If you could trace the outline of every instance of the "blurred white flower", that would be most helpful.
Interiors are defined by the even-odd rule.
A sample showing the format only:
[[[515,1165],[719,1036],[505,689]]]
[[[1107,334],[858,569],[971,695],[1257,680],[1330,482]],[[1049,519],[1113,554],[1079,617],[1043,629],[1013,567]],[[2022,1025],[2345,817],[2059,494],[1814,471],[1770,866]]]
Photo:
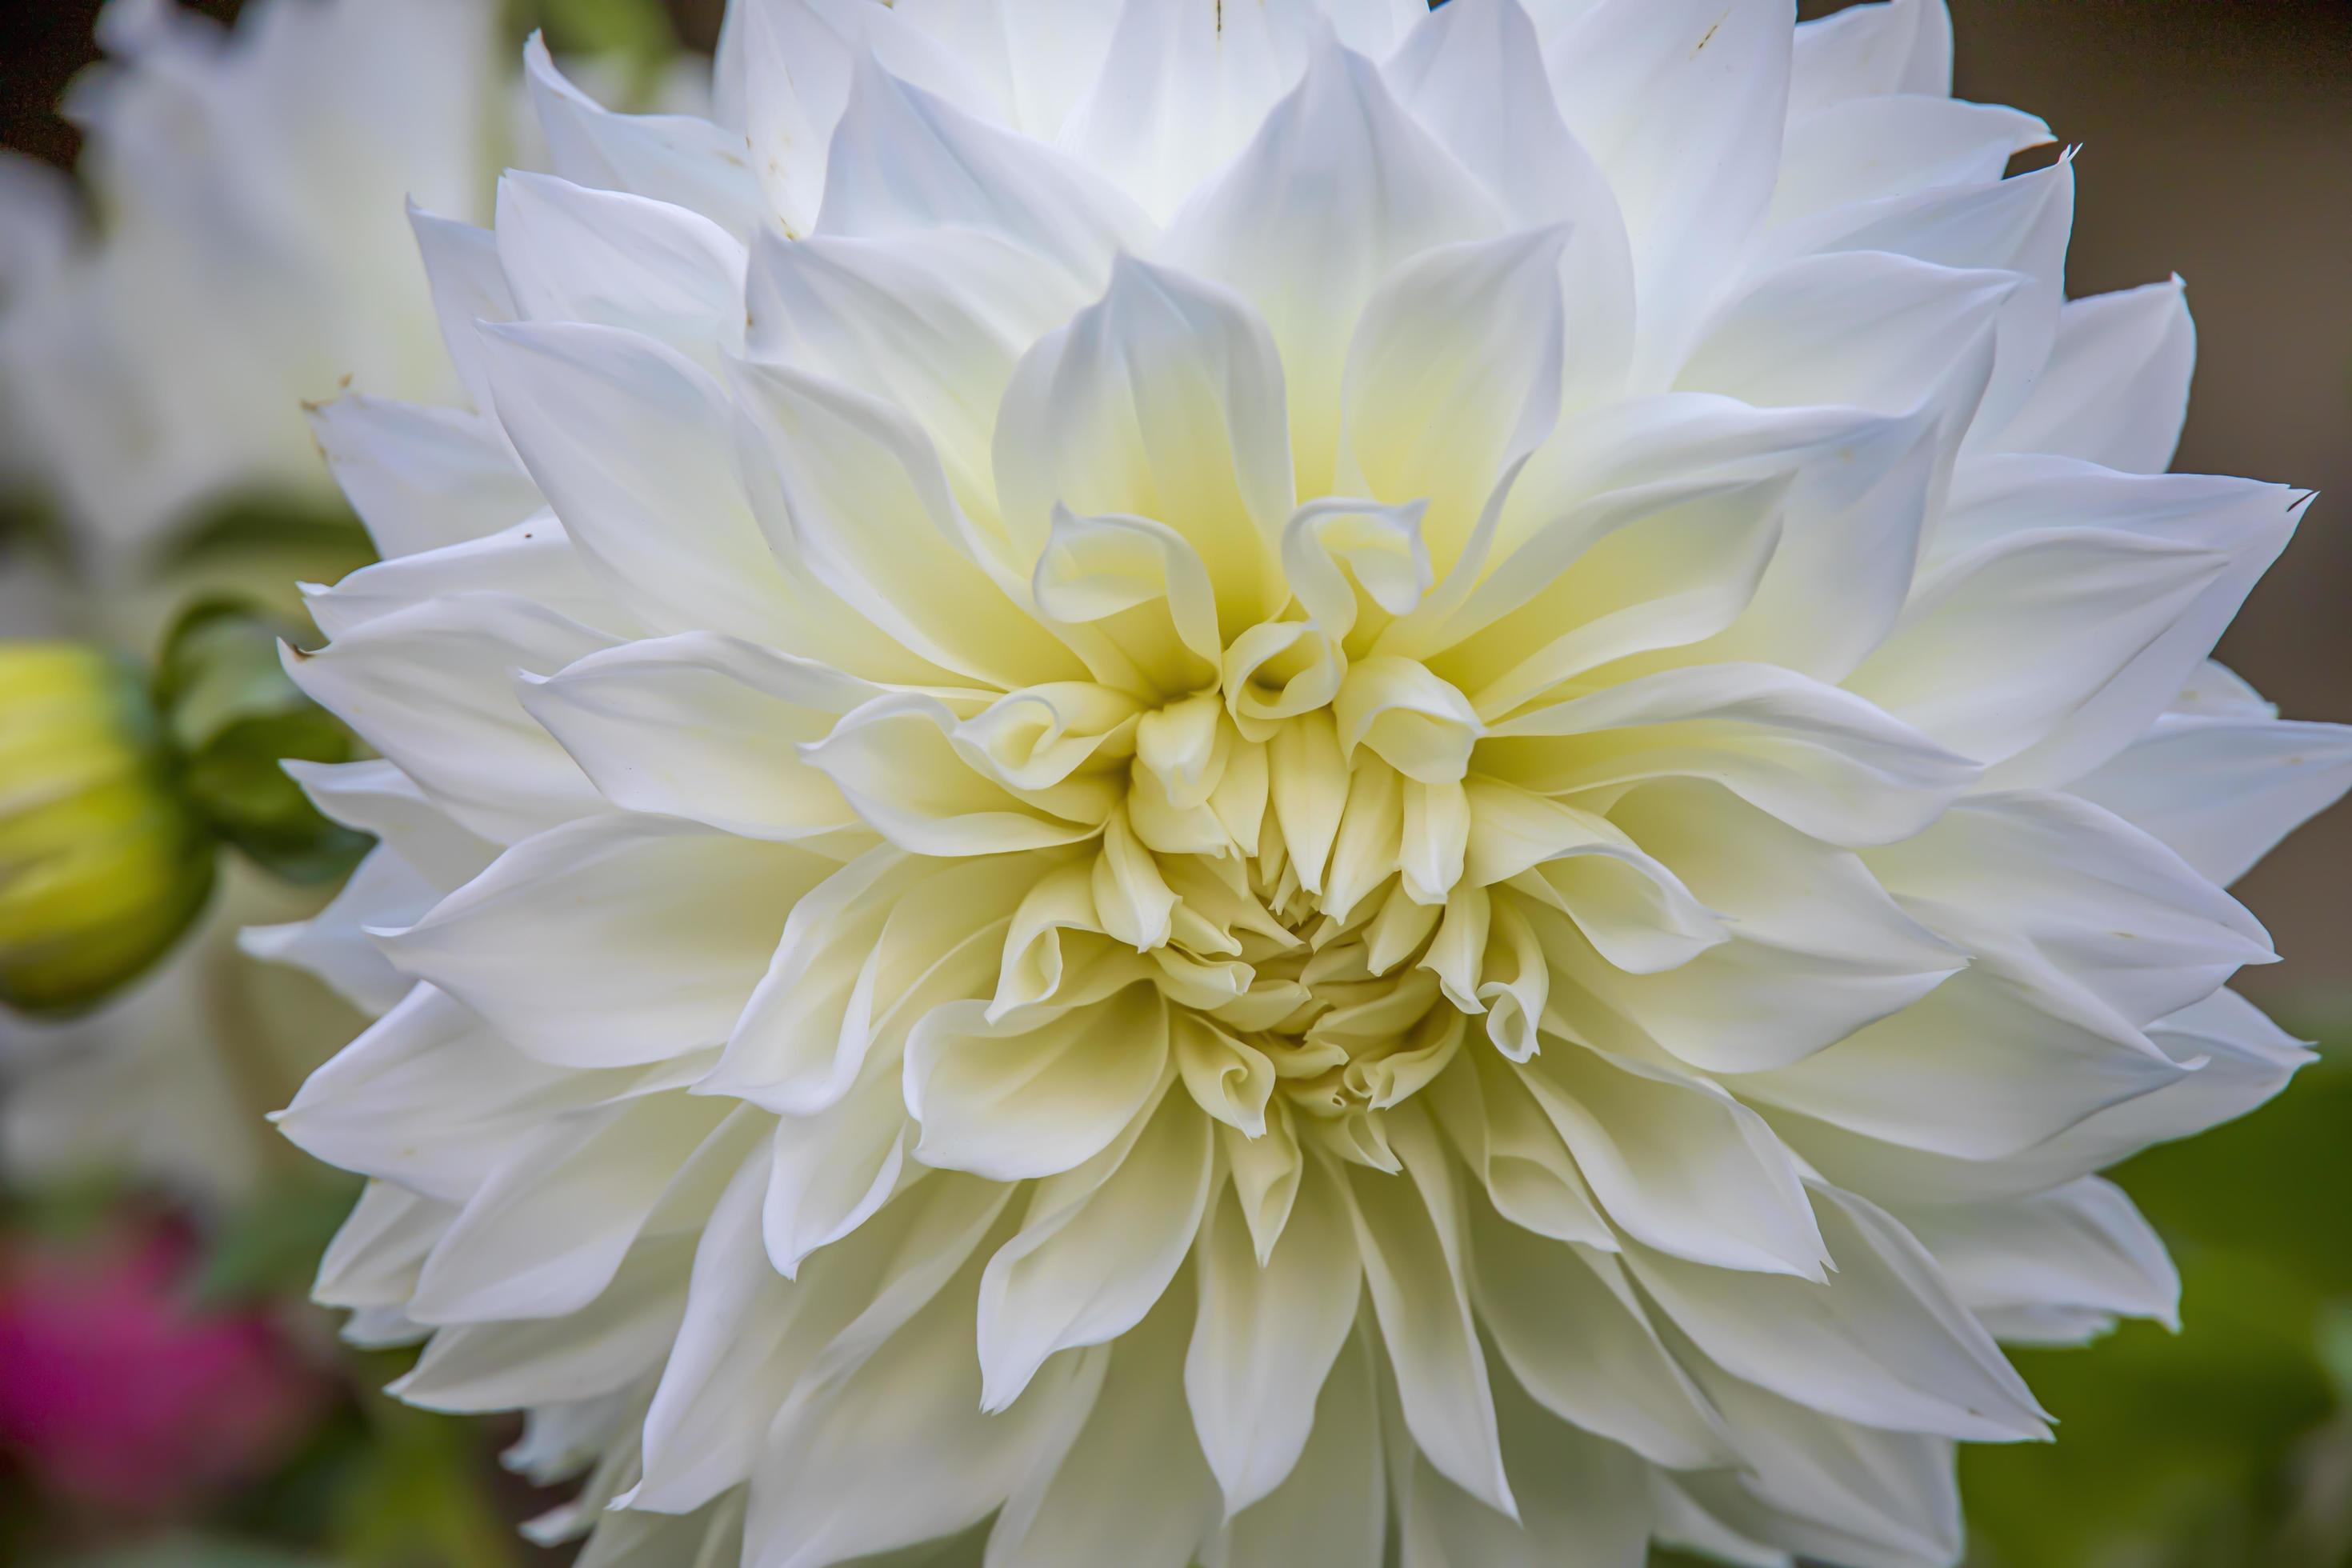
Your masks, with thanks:
[[[268,489],[332,509],[334,497],[301,418],[301,402],[332,397],[344,384],[392,396],[438,398],[449,384],[425,279],[404,236],[403,198],[457,215],[475,211],[501,155],[496,8],[472,0],[405,0],[398,5],[260,0],[231,32],[166,0],[110,0],[98,33],[110,60],[77,80],[65,110],[82,129],[93,230],[34,250],[46,265],[16,262],[0,327],[0,388],[37,472],[105,550],[133,551],[224,496]],[[0,190],[9,200],[0,222],[32,232],[55,231],[58,204],[47,183],[19,161]]]
[[[303,773],[318,803],[383,844],[326,918],[258,937],[382,1016],[285,1113],[290,1137],[373,1182],[320,1279],[362,1339],[432,1338],[404,1394],[444,1410],[534,1409],[520,1467],[590,1478],[548,1535],[596,1527],[583,1562],[811,1568],[934,1542],[927,1561],[1066,1565],[1638,1564],[1654,1537],[1758,1562],[1948,1563],[1959,1552],[1952,1442],[2043,1437],[2046,1419],[1994,1342],[2060,1342],[2176,1306],[2164,1249],[2099,1168],[2260,1103],[2305,1056],[2221,984],[2270,944],[2221,887],[2346,785],[2352,739],[2276,716],[2205,656],[2306,499],[2247,480],[2167,477],[2193,352],[2177,286],[2063,303],[2072,168],[2001,175],[2046,130],[2027,114],[1953,101],[1941,5],[1899,0],[1793,29],[1784,0],[1227,4],[748,0],[730,11],[713,121],[609,114],[530,57],[555,175],[509,177],[491,231],[419,224],[466,405],[335,402],[319,436],[387,557],[311,601],[331,646],[290,667],[384,759]]]

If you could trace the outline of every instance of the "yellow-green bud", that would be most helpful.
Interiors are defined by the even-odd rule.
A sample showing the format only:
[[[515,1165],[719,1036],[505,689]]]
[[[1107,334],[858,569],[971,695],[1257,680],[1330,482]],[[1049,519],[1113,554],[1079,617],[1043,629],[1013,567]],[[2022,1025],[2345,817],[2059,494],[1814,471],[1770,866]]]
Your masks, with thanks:
[[[68,642],[0,643],[0,1004],[28,1012],[66,1012],[94,1004],[166,952],[201,911],[213,882],[215,860],[213,836],[175,788],[170,751],[139,673],[100,648]]]

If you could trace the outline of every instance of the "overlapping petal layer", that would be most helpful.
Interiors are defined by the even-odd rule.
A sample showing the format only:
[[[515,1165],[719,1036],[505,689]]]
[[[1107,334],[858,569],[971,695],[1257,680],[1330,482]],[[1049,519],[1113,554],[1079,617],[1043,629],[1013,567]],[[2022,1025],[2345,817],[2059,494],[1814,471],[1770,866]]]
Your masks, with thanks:
[[[2063,303],[2072,167],[2001,177],[2038,121],[1952,100],[1941,5],[1900,0],[1799,27],[1770,0],[1064,5],[743,0],[730,12],[717,123],[606,114],[535,58],[556,175],[509,181],[494,237],[424,231],[473,413],[338,405],[328,442],[392,559],[314,598],[333,642],[293,671],[384,758],[305,779],[325,808],[380,832],[406,900],[336,911],[309,943],[393,1005],[284,1115],[305,1148],[374,1179],[320,1282],[368,1336],[432,1335],[407,1396],[444,1409],[530,1408],[524,1464],[589,1479],[551,1532],[594,1528],[584,1563],[1132,1564],[1439,1564],[1637,1562],[1653,1538],[1768,1561],[1946,1563],[1958,1552],[1950,1444],[2047,1435],[1997,1340],[2064,1341],[2173,1307],[2163,1251],[2096,1169],[2258,1103],[2304,1055],[2221,985],[2269,942],[2219,886],[2352,779],[2352,743],[2279,720],[2203,659],[2305,499],[2272,485],[2163,476],[2186,392],[2188,324],[2177,289]]]

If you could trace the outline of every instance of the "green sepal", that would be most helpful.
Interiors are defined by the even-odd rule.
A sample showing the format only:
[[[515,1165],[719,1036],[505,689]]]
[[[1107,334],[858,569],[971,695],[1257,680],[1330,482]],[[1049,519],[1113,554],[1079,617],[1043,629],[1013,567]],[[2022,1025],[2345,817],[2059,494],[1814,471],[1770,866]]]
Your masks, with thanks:
[[[285,629],[249,603],[217,597],[194,605],[182,616],[166,641],[156,675],[156,698],[182,760],[179,785],[189,805],[217,837],[283,880],[308,885],[334,881],[349,872],[372,845],[372,838],[323,816],[281,767],[288,759],[332,764],[352,760],[359,749],[347,729],[304,696],[284,671],[279,650]]]

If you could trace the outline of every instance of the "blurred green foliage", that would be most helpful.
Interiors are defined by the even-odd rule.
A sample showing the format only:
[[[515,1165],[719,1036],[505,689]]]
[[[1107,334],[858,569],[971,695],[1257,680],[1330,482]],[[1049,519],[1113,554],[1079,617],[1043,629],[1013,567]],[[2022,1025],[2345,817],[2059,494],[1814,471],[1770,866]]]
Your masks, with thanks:
[[[658,0],[510,0],[518,31],[544,28],[551,49],[564,56],[592,57],[619,67],[625,73],[625,98],[641,101],[654,98],[664,73],[678,53],[679,43],[669,8]]]
[[[2060,1425],[2055,1445],[1968,1449],[1961,1469],[1979,1568],[2328,1568],[2352,1560],[2352,1054],[2326,1051],[2271,1105],[2206,1136],[2153,1149],[2113,1173],[2170,1244],[2184,1278],[2181,1333],[2137,1323],[2085,1350],[2019,1352],[2015,1360]],[[2352,1040],[2352,1016],[2286,1020],[2326,1042]]]

